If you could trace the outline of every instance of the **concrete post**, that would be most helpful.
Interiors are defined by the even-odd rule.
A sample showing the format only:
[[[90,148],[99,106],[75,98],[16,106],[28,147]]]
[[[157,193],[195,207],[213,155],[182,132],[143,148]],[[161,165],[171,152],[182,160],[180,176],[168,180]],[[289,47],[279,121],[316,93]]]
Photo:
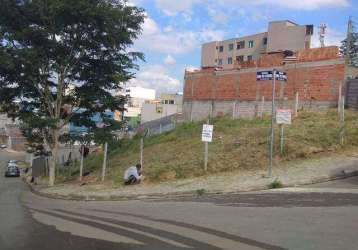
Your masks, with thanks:
[[[265,103],[265,98],[266,97],[262,96],[261,101],[260,116],[261,120],[262,119],[264,115]]]
[[[298,115],[299,100],[299,95],[298,90],[295,94],[295,99],[294,112],[294,116],[297,117]]]
[[[105,176],[107,163],[107,157],[108,143],[106,142],[104,146],[104,157],[103,161],[102,174],[102,183],[105,180]]]

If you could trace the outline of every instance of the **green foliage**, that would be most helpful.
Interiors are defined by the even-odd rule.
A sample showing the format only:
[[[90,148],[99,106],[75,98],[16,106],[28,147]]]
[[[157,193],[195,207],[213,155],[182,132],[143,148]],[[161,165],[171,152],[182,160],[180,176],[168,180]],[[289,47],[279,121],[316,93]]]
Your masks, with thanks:
[[[200,189],[196,190],[196,192],[197,196],[203,196],[207,191],[204,189]]]
[[[36,138],[46,139],[52,149],[59,139],[59,130],[69,123],[79,126],[84,126],[88,128],[88,134],[95,140],[101,143],[112,136],[110,132],[122,126],[106,116],[105,111],[123,110],[126,98],[112,96],[109,91],[118,91],[121,87],[121,83],[129,80],[134,76],[134,72],[138,67],[135,61],[145,59],[141,53],[127,51],[141,32],[141,25],[144,20],[144,10],[133,6],[124,5],[126,1],[100,0],[89,1],[85,0],[26,0],[22,1],[0,0],[0,109],[6,112],[11,117],[18,117],[24,124],[23,128],[25,136],[35,135]],[[91,118],[96,115],[101,115],[102,127],[98,128],[96,122]],[[68,141],[68,136],[62,138]]]
[[[271,183],[269,184],[269,188],[271,189],[275,189],[282,188],[283,186],[282,182],[277,179],[276,179]]]
[[[358,67],[358,33],[353,31],[353,32],[351,35],[351,43],[350,48],[348,48],[347,39],[343,40],[341,43],[340,49],[340,53],[343,55],[346,55],[348,51],[348,53],[350,62],[348,63],[351,65],[355,67]],[[354,30],[354,27],[353,28]]]

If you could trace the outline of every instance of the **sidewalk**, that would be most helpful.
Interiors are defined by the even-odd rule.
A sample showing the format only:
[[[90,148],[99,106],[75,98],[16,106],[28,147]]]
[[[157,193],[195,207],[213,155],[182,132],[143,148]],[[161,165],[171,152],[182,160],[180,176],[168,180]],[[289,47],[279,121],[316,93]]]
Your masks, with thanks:
[[[36,185],[31,187],[36,194],[52,198],[80,200],[115,200],[138,199],[151,199],[180,196],[192,196],[201,193],[209,194],[218,193],[231,193],[262,190],[268,189],[268,185],[277,179],[286,187],[294,187],[306,184],[322,182],[339,178],[344,178],[349,176],[358,175],[358,154],[348,154],[344,155],[337,155],[316,159],[310,159],[294,163],[289,163],[274,167],[273,172],[273,177],[266,178],[267,170],[237,172],[183,180],[179,180],[172,182],[153,184],[144,183],[139,185],[131,186],[123,186],[116,188],[111,187],[101,184],[85,185],[63,184],[52,187],[47,187]]]

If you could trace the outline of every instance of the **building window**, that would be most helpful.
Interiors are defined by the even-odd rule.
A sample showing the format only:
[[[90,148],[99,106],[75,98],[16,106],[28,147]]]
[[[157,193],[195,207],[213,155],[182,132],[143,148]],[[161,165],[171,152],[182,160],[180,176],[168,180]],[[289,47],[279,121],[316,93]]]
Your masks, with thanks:
[[[247,61],[250,61],[248,62],[252,61],[253,58],[252,55],[248,55],[250,56],[247,56]]]
[[[240,49],[244,49],[245,47],[245,41],[241,41],[237,43],[237,49],[239,50]]]
[[[174,104],[174,100],[169,100],[169,104]]]
[[[222,59],[218,59],[218,65],[222,65],[223,64],[223,60]]]
[[[244,56],[242,55],[240,56],[236,56],[236,60],[238,63],[242,63],[244,60]]]
[[[229,44],[228,49],[230,51],[232,51],[234,47],[234,45],[233,44]]]
[[[252,40],[248,42],[248,46],[249,48],[253,48],[254,46],[254,40],[253,42]]]
[[[228,64],[232,64],[233,62],[232,57],[229,57],[228,60]]]
[[[263,39],[263,44],[266,45],[267,45],[267,40],[268,42],[267,37],[266,37],[264,38]]]
[[[219,52],[223,52],[224,48],[223,46],[219,46]]]

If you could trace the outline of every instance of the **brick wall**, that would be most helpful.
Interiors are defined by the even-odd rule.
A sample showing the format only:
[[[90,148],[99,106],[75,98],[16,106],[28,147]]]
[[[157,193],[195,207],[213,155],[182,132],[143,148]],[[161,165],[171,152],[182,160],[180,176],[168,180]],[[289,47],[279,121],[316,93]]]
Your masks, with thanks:
[[[262,70],[270,70],[274,67],[279,70],[287,73],[288,78],[288,82],[277,82],[276,95],[277,98],[285,98],[288,100],[294,100],[296,91],[298,92],[300,101],[305,103],[309,102],[319,104],[326,107],[337,102],[339,85],[343,83],[344,75],[344,60],[338,56],[338,47],[328,47],[326,48],[312,49],[301,51],[296,54],[297,61],[294,63],[283,64],[284,56],[280,54],[265,55],[255,63],[257,67],[241,69],[222,70],[213,68],[208,68],[198,71],[185,73],[184,94],[184,117],[188,118],[190,116],[186,113],[190,106],[191,117],[197,113],[200,117],[211,109],[202,107],[213,103],[222,107],[223,113],[234,113],[241,108],[247,107],[249,115],[257,111],[256,102],[263,97],[268,101],[272,99],[272,85],[271,81],[256,81],[256,72]],[[232,106],[233,101],[238,102],[237,108]],[[195,105],[203,111],[195,111]],[[198,102],[202,102],[199,106]],[[222,106],[219,102],[223,102]],[[204,104],[208,101],[209,104]]]

